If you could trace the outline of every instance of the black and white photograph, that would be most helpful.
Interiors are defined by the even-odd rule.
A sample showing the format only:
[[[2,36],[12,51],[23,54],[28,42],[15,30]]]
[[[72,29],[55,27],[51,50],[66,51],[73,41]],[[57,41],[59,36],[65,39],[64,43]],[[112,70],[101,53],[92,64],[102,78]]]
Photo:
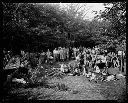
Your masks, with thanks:
[[[126,1],[119,1],[121,2],[97,3],[64,3],[60,2],[56,3],[10,3],[2,2],[2,44],[2,60],[2,67],[0,70],[2,88],[0,101],[4,103],[8,103],[16,101],[33,101],[52,100],[113,100],[119,102],[124,102],[127,100],[126,67]]]

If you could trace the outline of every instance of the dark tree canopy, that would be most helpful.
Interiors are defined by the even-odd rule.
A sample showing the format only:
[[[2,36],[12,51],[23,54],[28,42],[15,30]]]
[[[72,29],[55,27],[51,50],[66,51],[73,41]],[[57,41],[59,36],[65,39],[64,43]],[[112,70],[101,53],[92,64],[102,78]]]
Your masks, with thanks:
[[[85,17],[84,12],[78,10],[82,7],[80,7],[79,4],[71,4],[67,10],[61,9],[60,9],[59,5],[54,6],[54,5],[43,3],[45,4],[31,3],[2,3],[3,9],[3,33],[2,37],[4,43],[3,47],[6,48],[14,50],[18,50],[22,49],[32,51],[40,51],[45,48],[45,50],[48,48],[52,49],[59,46],[80,46],[80,45],[88,47],[93,47],[94,45],[103,44],[108,44],[108,41],[117,44],[123,40],[126,39],[126,2],[117,2],[115,3],[109,3],[114,5],[111,6],[113,7],[108,7],[105,11],[101,12],[101,14],[97,17],[104,18],[102,19],[104,20],[100,21],[96,18],[91,21],[85,20],[83,19],[84,15]]]

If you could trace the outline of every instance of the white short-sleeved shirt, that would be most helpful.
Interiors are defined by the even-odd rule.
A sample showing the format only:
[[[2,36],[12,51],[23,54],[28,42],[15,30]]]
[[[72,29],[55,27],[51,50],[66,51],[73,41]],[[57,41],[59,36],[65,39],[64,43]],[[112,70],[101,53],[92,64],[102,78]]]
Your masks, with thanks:
[[[95,52],[95,50],[92,50],[93,55]]]
[[[125,56],[125,52],[123,52],[123,56]]]
[[[104,57],[103,55],[102,60],[102,62],[105,63],[106,61],[106,56]]]
[[[118,51],[118,55],[122,55],[122,51]]]
[[[54,54],[59,54],[59,51],[58,50],[54,50],[53,53]]]

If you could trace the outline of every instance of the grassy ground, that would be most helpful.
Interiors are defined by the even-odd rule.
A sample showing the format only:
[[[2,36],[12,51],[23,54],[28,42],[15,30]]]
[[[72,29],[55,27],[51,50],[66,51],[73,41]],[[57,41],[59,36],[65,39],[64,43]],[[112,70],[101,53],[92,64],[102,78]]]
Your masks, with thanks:
[[[22,87],[18,88],[12,88],[9,92],[9,94],[5,97],[4,101],[17,100],[115,100],[122,101],[126,100],[126,82],[125,78],[115,81],[103,82],[99,82],[97,83],[93,82],[89,82],[87,78],[84,76],[70,76],[59,74],[55,75],[55,76],[44,79],[38,84],[36,84],[30,85],[25,88]],[[59,67],[59,63],[57,63],[53,65],[43,65],[45,69],[46,70],[41,69],[40,72],[40,73],[37,78],[39,78],[47,72],[48,73],[54,71],[49,69],[49,68],[54,67]]]

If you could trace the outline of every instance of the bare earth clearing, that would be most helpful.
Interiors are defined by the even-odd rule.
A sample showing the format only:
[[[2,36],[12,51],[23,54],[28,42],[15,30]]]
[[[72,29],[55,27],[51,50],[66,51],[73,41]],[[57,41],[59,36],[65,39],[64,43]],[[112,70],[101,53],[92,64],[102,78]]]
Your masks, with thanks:
[[[14,88],[10,91],[8,96],[6,97],[4,101],[17,100],[118,100],[122,101],[126,100],[126,82],[125,78],[115,81],[101,82],[96,83],[92,81],[93,82],[89,82],[87,78],[84,76],[78,76],[56,75],[55,77],[49,78],[40,84],[32,87],[20,88]]]

